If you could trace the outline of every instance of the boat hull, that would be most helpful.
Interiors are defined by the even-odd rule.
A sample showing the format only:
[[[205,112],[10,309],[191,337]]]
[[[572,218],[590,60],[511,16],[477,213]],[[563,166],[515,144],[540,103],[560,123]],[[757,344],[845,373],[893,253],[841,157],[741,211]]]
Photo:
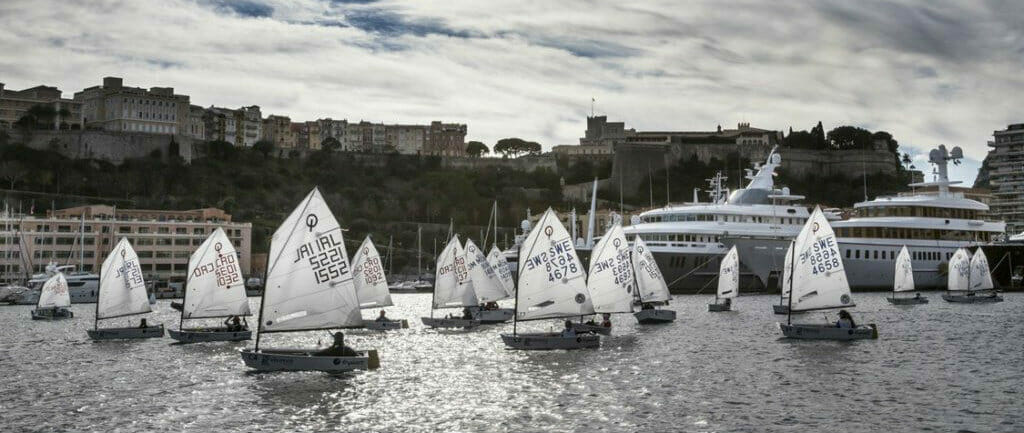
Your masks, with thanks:
[[[501,337],[504,343],[508,348],[518,350],[564,350],[591,349],[600,347],[600,336],[593,334],[578,335],[574,337],[562,337],[561,334],[553,333],[529,333],[527,334],[502,334]]]
[[[784,324],[780,323],[779,327],[785,337],[793,339],[816,340],[831,340],[844,341],[868,339],[877,339],[878,337],[876,325],[872,324],[855,328],[838,328],[833,325],[819,324]]]
[[[408,322],[404,319],[399,320],[394,320],[378,321],[376,320],[364,322],[364,328],[371,330],[395,330],[408,328]]]
[[[886,299],[890,304],[897,305],[915,305],[926,304],[929,302],[928,298],[922,297],[913,297],[899,298],[887,297]]]
[[[590,333],[603,335],[607,336],[611,334],[611,327],[606,327],[602,326],[583,323],[573,323],[572,326],[577,334]]]
[[[48,308],[46,309],[35,309],[31,311],[31,316],[32,320],[57,320],[73,318],[73,312],[68,309],[64,308],[52,309]]]
[[[168,334],[171,338],[180,342],[185,343],[212,342],[219,341],[240,341],[251,340],[252,330],[234,331],[227,331],[223,329],[217,329],[203,330],[193,329],[177,330],[169,329]]]
[[[731,305],[721,304],[717,303],[708,304],[708,312],[726,312],[731,311]]]
[[[88,336],[95,341],[130,339],[163,338],[164,333],[164,328],[162,324],[157,326],[149,326],[145,328],[132,327],[118,328],[101,328],[93,330],[87,330]]]
[[[450,318],[440,318],[422,317],[422,323],[426,326],[433,328],[472,328],[480,326],[480,320],[472,319]]]
[[[634,315],[638,322],[642,324],[660,324],[673,322],[676,318],[676,313],[674,310],[662,309],[649,309],[636,312]]]
[[[514,314],[514,310],[509,308],[494,309],[496,310],[476,309],[473,312],[473,316],[483,324],[488,324],[503,323],[512,319]]]
[[[319,371],[331,373],[339,373],[357,370],[367,370],[379,368],[379,358],[376,350],[359,351],[361,356],[348,357],[334,356],[317,356],[312,354],[316,351],[290,350],[271,350],[255,351],[251,349],[244,349],[240,352],[243,361],[248,368],[261,372],[284,371]]]
[[[956,294],[949,294],[947,293],[942,295],[943,300],[950,303],[991,303],[1002,302],[1003,298],[998,295],[971,296]]]

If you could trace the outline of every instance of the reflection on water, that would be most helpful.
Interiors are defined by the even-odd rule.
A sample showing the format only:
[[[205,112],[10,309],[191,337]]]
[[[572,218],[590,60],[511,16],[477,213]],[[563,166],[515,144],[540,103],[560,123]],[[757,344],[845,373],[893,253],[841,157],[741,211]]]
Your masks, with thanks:
[[[470,331],[424,330],[418,317],[429,314],[429,294],[398,294],[388,316],[408,319],[412,328],[395,332],[347,331],[347,342],[358,348],[377,348],[382,369],[335,376],[318,373],[249,373],[236,352],[252,342],[173,345],[169,338],[124,342],[90,343],[84,330],[92,327],[92,305],[74,305],[75,319],[61,322],[32,322],[27,307],[1,307],[0,375],[0,417],[5,431],[33,430],[172,431],[190,430],[341,431],[808,431],[831,429],[883,432],[933,430],[1007,431],[1024,429],[1024,406],[1020,386],[1024,381],[1023,325],[1019,319],[1024,296],[1010,293],[1003,304],[961,305],[943,303],[935,293],[931,304],[911,308],[889,306],[880,294],[858,294],[857,321],[878,323],[880,340],[848,343],[781,340],[770,306],[775,296],[743,297],[736,302],[737,312],[706,313],[707,296],[680,296],[671,306],[681,313],[676,324],[640,327],[630,315],[614,316],[614,336],[603,339],[601,350],[537,352],[508,351],[498,334],[511,331],[511,325],[486,326]],[[265,335],[260,345],[267,347],[309,346],[331,341],[326,332]],[[163,300],[148,322],[177,327],[177,313]],[[520,330],[554,330],[561,326],[555,321],[520,323]],[[138,319],[117,319],[101,326],[124,326]],[[817,312],[799,320],[824,321]]]

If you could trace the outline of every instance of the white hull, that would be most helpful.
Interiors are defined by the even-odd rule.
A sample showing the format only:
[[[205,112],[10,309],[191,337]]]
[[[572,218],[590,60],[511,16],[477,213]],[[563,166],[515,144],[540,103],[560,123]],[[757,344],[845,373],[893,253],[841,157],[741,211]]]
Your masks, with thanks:
[[[84,286],[78,287],[69,287],[69,293],[72,304],[81,303],[95,303],[98,284],[91,282],[87,282]],[[34,305],[38,303],[40,291],[30,289],[21,294],[14,303],[18,305]]]
[[[964,294],[954,294],[946,293],[941,296],[946,301],[952,303],[989,303],[1002,302],[1003,298],[996,294],[982,294],[971,296]]]
[[[223,329],[200,330],[196,329],[174,330],[169,328],[168,333],[171,338],[180,342],[185,343],[224,341],[241,341],[250,340],[253,332],[249,330],[237,331],[227,331]]]
[[[44,309],[35,309],[31,311],[31,318],[34,320],[56,320],[73,318],[73,312],[66,308],[59,308],[55,309],[49,308]]]
[[[474,309],[473,314],[474,318],[478,320],[483,324],[503,323],[512,319],[514,314],[514,310],[510,308],[503,308],[495,310],[488,310]]]
[[[633,313],[638,322],[642,324],[654,324],[669,323],[675,321],[676,317],[676,313],[674,310],[662,309],[650,309],[646,310],[643,310]]]
[[[371,321],[364,321],[364,328],[371,330],[393,330],[409,328],[407,320],[402,319],[400,320],[395,320],[379,321],[375,320]]]
[[[433,328],[472,328],[480,326],[480,320],[472,319],[473,320],[457,318],[440,318],[422,317],[422,323],[426,326]]]
[[[162,338],[164,334],[164,328],[162,324],[155,326],[149,326],[145,328],[132,327],[120,328],[101,328],[94,330],[86,330],[91,340],[97,341],[106,340],[129,339]]]
[[[591,325],[583,323],[573,323],[572,326],[577,334],[586,333],[593,333],[607,336],[611,334],[611,327],[606,327],[598,325]]]
[[[252,369],[263,372],[280,371],[319,371],[333,373],[338,373],[356,370],[366,370],[379,368],[379,359],[376,350],[361,351],[362,356],[349,357],[333,356],[314,356],[315,351],[289,350],[265,350],[257,352],[250,349],[242,349],[241,356],[246,366]]]
[[[811,324],[795,324],[789,325],[780,323],[779,327],[785,337],[795,339],[822,340],[837,340],[842,341],[868,339],[878,339],[877,329],[874,325],[860,326],[856,328],[838,328],[833,325]]]
[[[574,337],[562,337],[561,334],[553,333],[532,333],[528,334],[502,334],[501,337],[503,341],[508,348],[520,350],[568,350],[594,348],[600,348],[600,336],[592,334],[578,335]]]

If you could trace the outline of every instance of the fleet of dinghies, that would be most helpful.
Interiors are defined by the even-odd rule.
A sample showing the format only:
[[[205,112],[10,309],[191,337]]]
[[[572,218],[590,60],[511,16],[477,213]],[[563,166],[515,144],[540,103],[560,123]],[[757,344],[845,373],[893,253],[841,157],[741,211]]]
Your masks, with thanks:
[[[511,333],[501,333],[502,342],[511,350],[567,350],[600,347],[600,335],[611,335],[610,314],[633,314],[640,324],[673,322],[677,312],[663,307],[672,299],[665,280],[644,240],[637,235],[631,245],[618,221],[594,245],[587,270],[583,267],[572,238],[550,207],[533,226],[519,245],[517,281],[496,244],[486,255],[470,238],[463,244],[455,234],[437,257],[430,315],[421,319],[428,328],[475,328],[484,323],[513,322]],[[381,365],[376,350],[354,350],[343,344],[341,333],[335,334],[335,345],[328,348],[261,348],[261,336],[267,334],[354,328],[385,330],[408,328],[407,320],[387,318],[383,309],[393,305],[381,256],[368,235],[349,262],[342,229],[317,188],[313,189],[280,225],[271,238],[254,348],[240,350],[243,363],[256,371],[309,370],[332,372],[373,369]],[[787,315],[786,323],[778,324],[784,338],[814,340],[854,340],[879,338],[876,324],[856,325],[846,310],[855,307],[834,231],[820,208],[816,207],[787,251],[780,281],[781,293],[773,312]],[[178,329],[168,330],[173,339],[184,343],[251,340],[252,331],[237,322],[251,314],[235,247],[222,229],[217,228],[191,256]],[[120,240],[102,264],[94,327],[87,333],[92,340],[136,339],[162,337],[164,325],[151,326],[142,318],[138,327],[100,327],[101,321],[150,313],[152,308],[136,253],[126,238]],[[973,255],[960,248],[949,260],[947,302],[962,303],[1000,302],[985,254],[979,247]],[[59,272],[44,283],[31,319],[50,320],[72,317],[67,279]],[[734,246],[721,261],[717,291],[708,311],[730,311],[739,291],[740,258]],[[908,248],[903,246],[896,258],[892,294],[887,301],[895,305],[925,304],[928,300],[915,291],[914,273]],[[834,323],[794,322],[794,314],[840,309],[840,320]],[[521,322],[560,320],[557,331],[523,330]],[[188,321],[228,318],[223,327],[184,326]],[[380,309],[376,320],[363,320],[362,309]],[[435,317],[435,311],[455,308],[462,314]],[[583,322],[584,316],[605,315],[603,323]],[[514,308],[500,308],[496,302],[514,298]]]

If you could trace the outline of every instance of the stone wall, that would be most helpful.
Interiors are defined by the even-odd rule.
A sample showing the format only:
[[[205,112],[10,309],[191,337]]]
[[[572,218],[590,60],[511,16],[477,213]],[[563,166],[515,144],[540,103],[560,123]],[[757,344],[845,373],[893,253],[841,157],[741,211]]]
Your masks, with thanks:
[[[163,156],[168,156],[172,141],[178,143],[178,153],[187,163],[191,161],[193,152],[191,139],[187,137],[144,133],[128,133],[92,130],[66,131],[32,131],[26,138],[24,133],[15,130],[10,132],[12,143],[22,143],[31,148],[42,150],[54,150],[69,158],[78,159],[93,159],[104,160],[118,164],[129,158],[140,158],[149,156],[154,150],[159,150]]]
[[[731,153],[739,152],[740,156],[754,162],[764,161],[771,149],[769,145],[699,144],[686,143],[664,144],[620,144],[616,148],[610,182],[617,185],[621,174],[623,189],[634,190],[646,180],[649,170],[663,170],[667,165],[695,158],[704,163],[709,163],[714,159],[723,160]],[[805,178],[809,176],[822,177],[837,175],[851,177],[860,176],[866,168],[869,174],[881,173],[896,175],[897,165],[895,158],[891,153],[881,150],[870,150],[832,151],[785,148],[778,148],[783,161],[780,170],[789,175],[799,178]]]

